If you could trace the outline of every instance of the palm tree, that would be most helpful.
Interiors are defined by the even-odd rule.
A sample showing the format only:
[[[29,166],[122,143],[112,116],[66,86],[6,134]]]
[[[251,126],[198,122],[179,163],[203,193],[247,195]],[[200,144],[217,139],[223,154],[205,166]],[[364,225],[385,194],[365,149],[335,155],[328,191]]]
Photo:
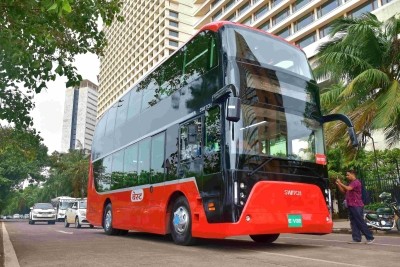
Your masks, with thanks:
[[[336,82],[332,87],[324,88],[321,92],[322,105],[328,113],[345,113],[352,119],[357,133],[362,134],[377,129],[383,129],[388,146],[392,146],[400,141],[400,87],[399,83],[400,73],[400,43],[399,39],[400,29],[400,19],[394,16],[384,22],[380,22],[375,15],[367,13],[360,18],[341,18],[332,23],[331,34],[331,40],[320,46],[316,59],[316,65],[315,74],[317,78],[328,78]],[[332,144],[343,138],[345,130],[345,126],[341,124],[334,124],[328,128],[332,134],[327,137],[327,144]]]

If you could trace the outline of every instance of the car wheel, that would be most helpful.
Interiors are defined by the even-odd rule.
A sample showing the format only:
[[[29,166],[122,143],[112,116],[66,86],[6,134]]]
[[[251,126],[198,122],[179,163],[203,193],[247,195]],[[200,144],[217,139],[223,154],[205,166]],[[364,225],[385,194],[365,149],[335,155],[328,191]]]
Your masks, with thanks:
[[[81,228],[81,223],[80,225],[79,219],[77,216],[75,219],[75,227],[77,228]]]
[[[264,234],[260,235],[250,235],[251,239],[256,242],[268,244],[274,242],[279,236],[279,234]]]
[[[68,223],[66,218],[65,217],[64,223],[64,227],[67,228],[69,227],[69,223]]]
[[[192,237],[191,227],[192,227],[191,213],[189,205],[187,200],[185,197],[181,196],[174,202],[170,218],[170,223],[171,235],[175,243],[179,245],[190,245],[194,243],[196,239]]]
[[[115,235],[119,234],[119,229],[115,229],[112,225],[113,225],[112,220],[113,219],[112,214],[112,205],[110,202],[106,207],[104,212],[103,219],[103,226],[104,230],[107,235]]]
[[[94,228],[94,225],[90,224],[89,226],[90,228]]]

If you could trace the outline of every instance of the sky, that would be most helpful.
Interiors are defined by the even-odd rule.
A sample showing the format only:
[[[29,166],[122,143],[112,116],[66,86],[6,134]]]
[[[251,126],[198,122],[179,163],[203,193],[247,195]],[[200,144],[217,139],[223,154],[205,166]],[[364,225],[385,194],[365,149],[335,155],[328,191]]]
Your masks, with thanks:
[[[48,153],[50,154],[54,151],[60,151],[61,147],[61,137],[63,118],[66,83],[66,78],[59,78],[52,82],[47,83],[48,89],[34,96],[35,107],[30,113],[33,119],[34,127],[40,134],[43,139],[43,143],[48,147]],[[99,74],[100,62],[97,56],[93,54],[86,54],[84,55],[80,55],[75,58],[75,65],[79,73],[83,79],[88,79],[98,85],[97,75]]]

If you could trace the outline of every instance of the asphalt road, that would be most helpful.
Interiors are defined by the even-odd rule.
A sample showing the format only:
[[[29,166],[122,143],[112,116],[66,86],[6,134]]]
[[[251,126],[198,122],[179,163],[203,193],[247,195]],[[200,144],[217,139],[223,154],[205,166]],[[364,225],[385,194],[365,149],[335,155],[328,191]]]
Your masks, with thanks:
[[[376,242],[370,245],[362,244],[346,244],[352,237],[348,234],[332,234],[323,236],[282,234],[277,241],[270,245],[261,245],[254,242],[248,237],[238,237],[222,240],[202,240],[195,246],[186,247],[174,245],[170,237],[133,232],[129,232],[128,236],[106,236],[101,228],[64,228],[63,222],[50,225],[39,223],[30,226],[26,220],[5,222],[6,229],[17,257],[19,266],[114,266],[241,266],[319,266],[384,266],[397,265],[400,258],[400,235],[382,235],[376,236]],[[19,267],[9,265],[6,260],[5,267]]]

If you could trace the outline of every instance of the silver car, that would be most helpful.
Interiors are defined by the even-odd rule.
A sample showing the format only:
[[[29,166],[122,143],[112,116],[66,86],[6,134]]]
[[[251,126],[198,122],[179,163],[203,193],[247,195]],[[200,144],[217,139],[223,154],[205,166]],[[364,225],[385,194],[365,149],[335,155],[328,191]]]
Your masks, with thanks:
[[[56,212],[54,208],[51,203],[36,203],[31,209],[29,216],[29,224],[35,224],[35,222],[46,222],[49,224],[55,224],[56,218]]]
[[[69,206],[66,211],[65,216],[64,226],[68,228],[70,224],[74,224],[76,228],[81,228],[82,225],[89,225],[91,229],[94,226],[92,225],[88,222],[86,218],[86,213],[87,201],[86,199],[82,199],[70,203]]]

